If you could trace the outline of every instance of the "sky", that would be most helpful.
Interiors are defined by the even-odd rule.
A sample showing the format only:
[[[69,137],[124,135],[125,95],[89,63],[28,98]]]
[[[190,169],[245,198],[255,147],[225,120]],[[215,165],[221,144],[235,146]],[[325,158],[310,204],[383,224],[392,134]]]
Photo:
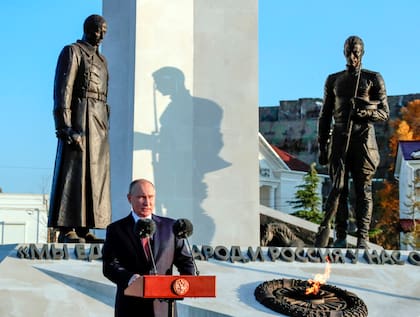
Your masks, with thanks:
[[[296,100],[300,98],[322,98],[324,82],[328,74],[344,69],[343,43],[349,35],[359,35],[365,42],[364,68],[379,71],[384,78],[388,95],[402,95],[420,92],[420,24],[418,20],[420,0],[356,0],[347,2],[327,0],[259,0],[259,106],[277,106],[280,100]],[[54,73],[58,55],[64,46],[81,38],[84,19],[92,13],[102,14],[102,0],[1,0],[0,5],[0,28],[2,37],[0,67],[0,188],[6,193],[49,193],[55,158],[56,142],[52,112],[53,102],[52,97]]]

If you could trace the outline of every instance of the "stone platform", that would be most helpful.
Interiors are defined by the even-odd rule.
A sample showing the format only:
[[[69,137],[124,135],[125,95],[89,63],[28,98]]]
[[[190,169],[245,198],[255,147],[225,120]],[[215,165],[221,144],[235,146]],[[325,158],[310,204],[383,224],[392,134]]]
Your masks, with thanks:
[[[307,280],[324,271],[326,263],[321,260],[328,253],[333,260],[330,277],[326,283],[354,293],[365,302],[371,317],[420,316],[420,254],[416,252],[400,251],[396,252],[371,250],[365,255],[363,251],[330,249],[303,249],[285,248],[229,247],[219,246],[215,247],[197,246],[194,250],[207,255],[208,259],[196,261],[201,275],[216,275],[216,298],[189,298],[179,301],[179,316],[215,316],[219,317],[230,316],[252,317],[259,316],[282,316],[259,303],[254,296],[254,289],[262,282],[279,279],[296,279]],[[25,316],[66,317],[82,316],[97,317],[113,316],[115,286],[102,275],[102,263],[100,259],[101,245],[48,244],[50,245],[0,245],[0,316],[21,317]],[[47,258],[52,254],[55,259]]]

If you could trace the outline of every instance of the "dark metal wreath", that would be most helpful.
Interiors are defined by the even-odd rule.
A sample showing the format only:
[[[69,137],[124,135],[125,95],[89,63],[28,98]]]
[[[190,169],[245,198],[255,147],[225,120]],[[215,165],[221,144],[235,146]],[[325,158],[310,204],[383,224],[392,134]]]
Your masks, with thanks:
[[[353,293],[341,289],[327,284],[322,285],[318,294],[313,294],[305,295],[306,288],[310,286],[307,281],[292,279],[281,279],[264,282],[255,289],[254,294],[257,300],[265,306],[277,312],[294,317],[364,317],[368,315],[368,311],[366,306],[362,300]]]

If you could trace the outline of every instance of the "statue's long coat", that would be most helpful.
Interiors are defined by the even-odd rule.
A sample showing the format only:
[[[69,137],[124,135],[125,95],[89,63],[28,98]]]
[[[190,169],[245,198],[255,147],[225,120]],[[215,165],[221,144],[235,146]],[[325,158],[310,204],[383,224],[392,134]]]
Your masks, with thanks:
[[[56,131],[69,128],[82,135],[83,152],[73,144],[69,144],[64,140],[58,138],[58,143],[50,201],[49,220],[49,227],[73,227],[106,228],[111,219],[110,188],[110,166],[108,134],[109,126],[109,108],[106,102],[108,87],[108,72],[105,58],[89,44],[82,41],[66,46],[62,51],[59,57],[56,70],[54,86],[54,116]]]

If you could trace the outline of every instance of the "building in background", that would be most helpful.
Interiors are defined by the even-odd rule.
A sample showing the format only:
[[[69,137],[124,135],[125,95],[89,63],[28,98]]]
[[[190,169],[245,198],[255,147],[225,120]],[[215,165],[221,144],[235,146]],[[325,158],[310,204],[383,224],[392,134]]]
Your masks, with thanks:
[[[48,196],[40,194],[16,194],[0,193],[0,244],[31,243],[48,243],[48,237],[47,220],[48,216]]]
[[[273,145],[269,144],[260,132],[259,135],[259,178],[260,204],[267,207],[289,214],[296,212],[288,201],[296,200],[294,196],[297,190],[297,186],[304,183],[303,179],[310,169],[310,165],[303,162],[295,157]],[[319,196],[322,197],[322,190],[324,182],[328,179],[328,175],[323,174],[319,174],[320,180],[318,187]]]
[[[400,241],[406,242],[406,238],[416,239],[406,234],[414,231],[416,224],[420,224],[420,153],[420,141],[399,141],[396,160],[394,176],[399,182],[399,201],[401,233]],[[419,241],[411,241],[411,245],[406,243],[401,243],[400,248],[403,249],[413,249]]]

